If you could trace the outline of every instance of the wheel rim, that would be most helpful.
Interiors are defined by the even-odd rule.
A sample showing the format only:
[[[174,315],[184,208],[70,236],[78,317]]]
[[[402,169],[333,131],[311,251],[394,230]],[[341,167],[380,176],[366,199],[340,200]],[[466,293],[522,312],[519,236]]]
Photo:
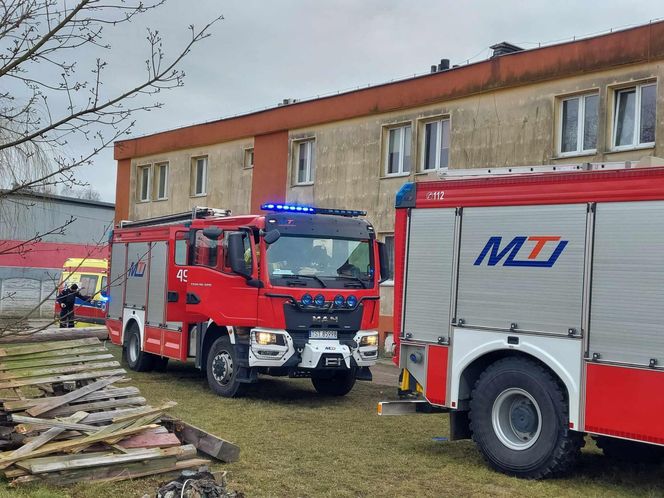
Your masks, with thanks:
[[[215,380],[222,385],[227,385],[231,380],[233,376],[233,362],[230,353],[226,351],[220,351],[214,358],[212,364],[212,373]]]
[[[541,413],[538,403],[528,392],[518,388],[511,388],[502,392],[495,400],[492,409],[492,424],[495,433],[503,445],[511,449],[519,451],[526,450],[535,444],[541,432]]]
[[[136,363],[138,359],[139,351],[138,339],[137,334],[132,334],[130,339],[128,351],[129,353],[129,358],[131,363]]]

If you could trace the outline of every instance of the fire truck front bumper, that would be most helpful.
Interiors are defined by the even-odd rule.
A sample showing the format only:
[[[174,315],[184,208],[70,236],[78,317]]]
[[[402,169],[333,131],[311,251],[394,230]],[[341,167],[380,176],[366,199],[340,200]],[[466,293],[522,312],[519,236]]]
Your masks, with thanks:
[[[253,328],[250,335],[251,339],[249,354],[249,367],[291,367],[299,369],[309,369],[332,368],[349,369],[353,367],[369,367],[375,365],[378,355],[378,333],[374,330],[361,330],[355,333],[352,340],[324,339],[309,339],[293,338],[290,333],[282,329]]]

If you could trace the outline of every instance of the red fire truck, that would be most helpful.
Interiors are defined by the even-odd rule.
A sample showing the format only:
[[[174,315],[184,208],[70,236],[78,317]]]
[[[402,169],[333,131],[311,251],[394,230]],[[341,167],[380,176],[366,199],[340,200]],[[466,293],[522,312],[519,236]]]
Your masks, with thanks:
[[[406,184],[397,195],[395,239],[395,337],[398,342],[396,361],[403,370],[402,391],[422,392],[426,401],[382,403],[378,411],[385,415],[419,410],[419,403],[450,412],[451,439],[472,438],[489,464],[501,472],[527,478],[540,478],[569,470],[584,443],[584,433],[593,435],[606,455],[628,458],[664,458],[664,188],[664,168],[612,163],[452,172],[444,180]]]
[[[310,377],[317,392],[329,395],[346,395],[357,380],[371,380],[370,366],[374,365],[378,354],[379,281],[387,278],[385,247],[377,241],[372,225],[360,217],[365,212],[268,203],[262,207],[270,213],[263,215],[230,216],[229,211],[199,207],[188,213],[119,224],[112,234],[107,324],[112,342],[123,346],[128,367],[142,372],[165,364],[170,358],[183,361],[193,358],[197,367],[205,370],[210,388],[219,395],[230,397],[239,395],[261,374],[295,377]]]

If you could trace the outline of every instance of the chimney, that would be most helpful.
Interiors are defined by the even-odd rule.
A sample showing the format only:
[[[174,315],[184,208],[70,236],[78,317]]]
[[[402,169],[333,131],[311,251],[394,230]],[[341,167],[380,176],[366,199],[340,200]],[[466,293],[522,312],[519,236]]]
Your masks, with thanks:
[[[441,59],[438,68],[439,71],[448,70],[450,67],[450,60],[448,59]]]
[[[437,71],[437,66],[435,65],[431,65],[431,67],[430,72],[432,73],[436,73]]]
[[[493,50],[492,58],[516,52],[523,51],[524,49],[508,42],[503,41],[503,42],[498,43],[488,47]]]

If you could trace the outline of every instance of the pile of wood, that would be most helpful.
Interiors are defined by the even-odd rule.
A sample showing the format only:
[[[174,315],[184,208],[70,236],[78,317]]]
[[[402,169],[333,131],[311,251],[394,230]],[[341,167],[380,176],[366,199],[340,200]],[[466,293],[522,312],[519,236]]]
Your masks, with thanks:
[[[14,485],[35,481],[58,485],[67,485],[75,482],[120,480],[155,474],[180,473],[183,469],[196,468],[210,461],[196,457],[198,449],[228,462],[238,458],[239,452],[237,446],[210,435],[181,421],[170,418],[162,424],[163,412],[176,405],[172,401],[156,407],[148,406],[137,388],[126,385],[125,371],[96,337],[73,340],[22,344],[0,345],[0,450],[0,472]],[[183,444],[182,432],[187,437],[192,444]],[[174,432],[179,429],[180,437]]]

